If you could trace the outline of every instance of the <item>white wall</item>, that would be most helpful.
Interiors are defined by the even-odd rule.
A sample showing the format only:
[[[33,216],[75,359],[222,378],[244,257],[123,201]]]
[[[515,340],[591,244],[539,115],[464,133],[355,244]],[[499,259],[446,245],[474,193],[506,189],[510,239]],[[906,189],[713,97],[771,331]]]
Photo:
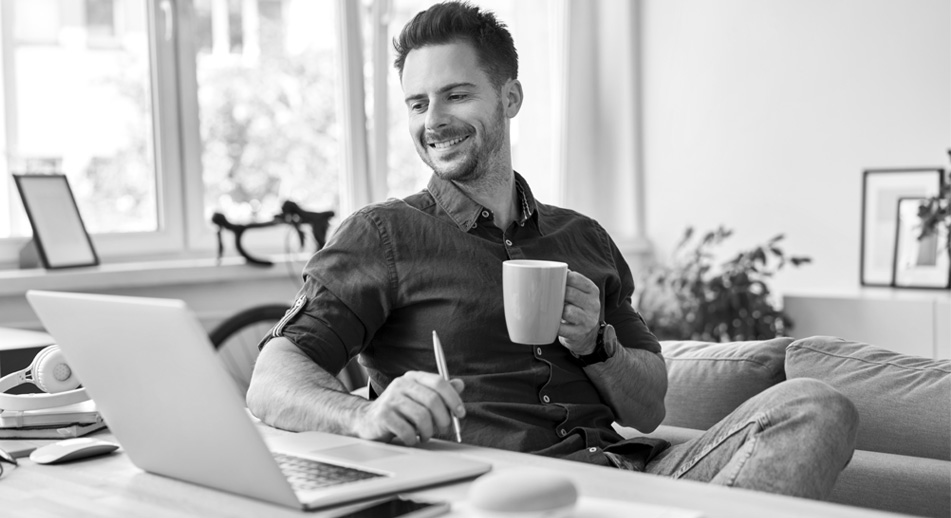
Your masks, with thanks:
[[[668,252],[688,225],[710,230],[720,223],[734,229],[733,245],[750,246],[785,232],[788,252],[813,257],[814,264],[782,273],[775,284],[778,290],[853,289],[859,285],[862,169],[897,166],[948,166],[947,149],[951,148],[951,2],[944,0],[642,0],[643,153],[647,234],[661,254]]]

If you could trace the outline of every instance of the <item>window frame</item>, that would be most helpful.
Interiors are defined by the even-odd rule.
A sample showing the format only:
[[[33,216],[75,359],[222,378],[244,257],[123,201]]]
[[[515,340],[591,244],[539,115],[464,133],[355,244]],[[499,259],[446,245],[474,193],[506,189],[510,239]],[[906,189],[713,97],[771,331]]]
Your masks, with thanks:
[[[97,253],[106,260],[144,255],[142,250],[148,250],[147,255],[154,256],[182,250],[184,243],[184,206],[181,201],[181,161],[180,142],[176,135],[180,124],[176,105],[179,90],[177,86],[178,69],[173,51],[175,46],[174,22],[170,17],[170,0],[146,0],[146,10],[150,58],[152,62],[150,70],[154,159],[158,220],[158,228],[152,232],[96,233],[90,235]],[[18,263],[19,251],[31,241],[30,237],[0,238],[0,267],[8,265],[15,267]],[[14,2],[3,2],[3,26],[0,30],[6,43],[12,42],[11,30],[15,17]],[[16,199],[17,193],[8,189],[13,180],[11,175],[0,195],[5,194],[11,202]],[[10,95],[5,92],[5,110],[15,102],[15,93]],[[4,133],[11,130],[15,120],[15,116],[8,121]],[[13,52],[10,44],[4,44],[4,52]],[[5,67],[12,63],[7,54],[4,59]]]
[[[201,157],[202,147],[200,131],[194,31],[190,30],[196,20],[192,2],[185,0],[145,0],[151,65],[150,74],[158,220],[158,229],[148,232],[90,234],[94,247],[104,262],[171,257],[207,256],[216,249],[215,230],[205,218]],[[365,114],[363,108],[362,48],[359,35],[359,13],[351,1],[336,0],[337,26],[348,28],[337,33],[341,51],[338,61],[338,117],[341,121],[343,148],[341,170],[341,205],[338,218],[372,201],[372,183],[369,172]],[[0,269],[17,268],[19,251],[31,241],[30,237],[0,237]],[[283,229],[266,229],[247,236],[250,246],[271,246],[273,252]],[[0,8],[4,9],[0,36],[11,40],[15,14],[12,2],[1,2]],[[18,198],[11,176],[0,188],[0,196],[13,201]],[[15,127],[15,118],[6,118],[5,128],[0,129],[0,138]],[[15,96],[0,85],[0,94],[11,98]],[[4,49],[14,50],[9,44]]]

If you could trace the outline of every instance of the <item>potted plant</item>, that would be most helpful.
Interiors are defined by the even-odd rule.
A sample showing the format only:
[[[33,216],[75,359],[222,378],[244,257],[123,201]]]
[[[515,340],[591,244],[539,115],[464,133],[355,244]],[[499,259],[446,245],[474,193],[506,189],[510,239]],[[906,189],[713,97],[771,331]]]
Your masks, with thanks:
[[[686,339],[719,342],[742,340],[767,339],[786,334],[792,325],[788,316],[774,304],[768,281],[787,265],[798,266],[812,261],[809,257],[787,256],[779,244],[785,236],[779,234],[761,245],[739,253],[731,259],[716,266],[714,250],[734,233],[722,226],[695,240],[694,228],[687,228],[683,238],[677,246],[669,264],[655,263],[646,270],[636,293],[636,307],[658,339]]]
[[[918,215],[921,220],[921,230],[919,236],[919,240],[938,233],[942,227],[947,235],[951,235],[951,190],[951,170],[946,171],[946,176],[938,194],[923,201],[919,208]],[[951,239],[947,239],[947,251],[951,255]]]

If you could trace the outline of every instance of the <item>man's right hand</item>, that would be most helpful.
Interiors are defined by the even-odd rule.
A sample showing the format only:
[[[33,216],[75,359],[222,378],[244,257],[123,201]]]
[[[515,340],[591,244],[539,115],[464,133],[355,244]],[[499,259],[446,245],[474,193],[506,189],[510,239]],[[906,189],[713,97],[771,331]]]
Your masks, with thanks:
[[[395,441],[408,445],[414,445],[419,442],[425,442],[437,435],[450,433],[452,424],[452,415],[462,419],[465,415],[465,409],[460,394],[464,388],[464,383],[457,379],[446,381],[439,374],[417,371],[410,371],[393,380],[377,399],[364,406],[354,425],[354,433],[361,438],[386,442]]]

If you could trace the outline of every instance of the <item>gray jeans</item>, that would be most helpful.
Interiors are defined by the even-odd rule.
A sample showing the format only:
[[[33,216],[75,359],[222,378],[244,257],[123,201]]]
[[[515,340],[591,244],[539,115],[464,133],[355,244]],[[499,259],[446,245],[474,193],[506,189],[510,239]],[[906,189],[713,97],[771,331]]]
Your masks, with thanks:
[[[747,401],[698,438],[665,449],[647,463],[645,472],[679,478],[815,499],[826,499],[831,492],[838,475],[851,459],[858,423],[858,413],[851,401],[823,382],[805,378],[784,381]]]

